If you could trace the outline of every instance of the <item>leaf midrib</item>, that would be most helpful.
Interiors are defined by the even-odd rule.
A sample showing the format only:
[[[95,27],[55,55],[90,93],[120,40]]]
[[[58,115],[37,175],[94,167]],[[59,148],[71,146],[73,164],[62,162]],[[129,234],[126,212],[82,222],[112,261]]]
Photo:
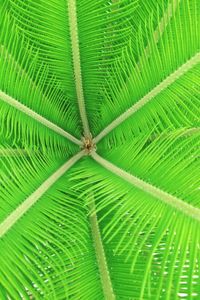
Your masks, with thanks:
[[[74,143],[78,145],[82,145],[81,141],[80,141],[69,133],[63,129],[47,119],[37,113],[33,110],[23,104],[14,98],[4,92],[0,90],[0,99],[4,102],[12,107],[16,108],[19,111],[23,113],[40,123],[46,127],[50,129],[69,140]]]
[[[75,21],[76,28],[75,32],[77,33],[74,35],[74,31],[72,31],[72,45],[74,64],[74,69],[76,80],[76,88],[77,94],[80,113],[83,125],[85,135],[88,136],[90,135],[90,131],[88,123],[86,111],[83,91],[83,87],[81,74],[80,55],[79,46],[78,33],[77,26],[76,5],[76,1],[72,0],[68,0],[69,8],[71,4],[75,10],[71,16],[72,17],[71,22],[71,26]],[[41,195],[38,198],[36,197],[30,201],[26,203],[26,200],[28,200],[32,195],[23,202],[23,209],[20,205],[22,212],[24,208],[25,208],[29,209],[42,195],[46,191],[47,191],[54,182],[64,174],[65,173],[59,173],[60,169],[59,168],[49,179],[48,177],[47,181],[50,180],[49,182],[49,186],[45,189],[42,183],[38,190],[32,194],[36,193],[42,187]],[[99,230],[98,226],[98,222],[96,214],[90,217],[91,221],[91,223],[94,223],[92,227],[92,231],[96,232]],[[148,183],[144,183],[144,188],[147,188],[149,193],[155,194],[155,188],[149,185],[148,187]],[[70,163],[69,162],[74,159],[72,158],[79,157],[78,159],[77,160],[83,156],[80,157],[79,158],[80,152],[79,153],[69,160],[65,165],[69,167]],[[128,175],[133,176],[129,174],[122,170],[124,176],[120,177],[128,181]],[[99,238],[97,233],[95,233],[95,237],[97,238],[97,242],[103,242],[101,241],[100,232],[99,234]],[[59,174],[56,180],[55,177],[51,183],[50,182],[51,180],[57,171],[60,175]],[[162,196],[164,192],[160,190],[156,192],[158,196],[160,195]],[[116,167],[112,169],[113,173],[117,174],[119,170],[116,171],[117,166],[113,166]],[[91,155],[94,159],[98,161],[97,156],[95,153]],[[16,212],[18,213],[18,219],[23,215],[23,212],[20,216],[20,210]],[[136,182],[140,185],[143,183],[137,179]],[[77,140],[76,143],[80,145],[82,143],[81,142]],[[96,141],[94,138],[94,142],[98,142],[99,141],[96,136]],[[101,252],[100,250],[96,249],[97,253],[97,254]],[[198,221],[200,221],[200,215],[198,215]],[[1,226],[0,224],[0,237],[1,235]],[[104,258],[104,262],[106,263],[106,258]],[[66,168],[63,172],[64,172],[68,171],[67,170]],[[181,200],[184,204],[187,205],[189,204],[185,203]],[[113,298],[105,298],[108,299],[115,299]],[[73,29],[73,26],[69,28]],[[69,19],[70,17],[70,12],[69,14]],[[126,112],[122,114],[123,116]],[[55,127],[56,125],[52,123]],[[75,163],[73,161],[72,165]],[[104,167],[109,168],[104,165]],[[111,285],[111,289],[112,291],[112,287]],[[131,179],[130,182],[132,181]],[[152,192],[150,191],[153,190]],[[31,201],[31,206],[30,204]],[[101,256],[103,255],[102,253]]]
[[[98,263],[99,271],[101,279],[103,291],[104,293],[105,299],[109,300],[113,300],[116,299],[114,293],[108,268],[106,257],[105,255],[103,243],[101,237],[101,233],[100,233],[98,221],[96,212],[94,195],[92,193],[88,196],[90,197],[89,202],[89,207],[91,211],[89,217],[90,221],[93,240],[96,254],[96,258]]]
[[[172,73],[168,76],[160,83],[144,96],[136,103],[132,105],[129,109],[124,112],[119,116],[115,119],[98,134],[94,139],[94,143],[97,143],[117,127],[124,122],[130,117],[131,117],[139,110],[166,89],[182,76],[185,74],[199,63],[200,63],[200,52],[197,52],[196,54],[185,63]]]
[[[73,64],[75,80],[76,92],[79,109],[80,115],[82,122],[85,139],[90,137],[90,132],[88,120],[85,105],[82,77],[81,64],[80,58],[79,39],[78,32],[77,11],[77,5],[76,0],[68,0],[68,6],[69,24],[71,41],[72,55]]]
[[[193,206],[176,197],[145,181],[140,179],[137,177],[123,170],[105,159],[97,154],[98,153],[93,152],[92,155],[93,159],[96,161],[105,168],[122,179],[128,182],[132,185],[149,194],[161,201],[181,212],[190,217],[193,219],[196,219],[199,223],[200,221],[200,209]]]
[[[75,80],[76,92],[79,110],[80,115],[82,123],[84,136],[82,141],[88,141],[88,142],[92,139],[86,110],[85,103],[83,85],[81,66],[80,54],[79,43],[78,29],[77,14],[77,5],[76,0],[68,0],[68,4],[69,24],[71,41],[72,51],[72,55],[74,72]],[[109,272],[106,258],[99,228],[95,205],[95,201],[93,198],[89,208],[93,210],[93,214],[89,216],[89,218],[96,256],[99,271],[101,280],[102,288],[105,299],[111,300],[115,300],[115,297]],[[93,151],[95,148],[93,144]]]
[[[38,189],[34,191],[31,195],[24,200],[23,203],[16,208],[0,225],[0,238],[5,235],[10,228],[32,207],[42,196],[45,192],[47,192],[52,185],[62,176],[64,175],[66,171],[74,165],[79,159],[85,155],[85,151],[83,150],[77,154],[75,155],[56,171],[38,187]]]

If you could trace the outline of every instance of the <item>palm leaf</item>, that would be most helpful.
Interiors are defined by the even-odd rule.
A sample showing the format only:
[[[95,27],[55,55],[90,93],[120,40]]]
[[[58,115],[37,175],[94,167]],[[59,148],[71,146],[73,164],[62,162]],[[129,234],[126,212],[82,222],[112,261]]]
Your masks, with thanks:
[[[196,13],[199,9],[199,5],[198,1],[182,1],[174,7],[169,3],[170,7],[163,11],[163,15],[168,15],[164,18],[164,22],[162,17],[158,26],[155,30],[151,18],[147,26],[149,33],[147,42],[143,41],[142,33],[138,31],[138,59],[136,59],[131,47],[125,50],[122,59],[115,63],[111,75],[109,87],[109,91],[105,90],[105,106],[102,104],[102,125],[99,121],[99,126],[104,128],[95,139],[96,143],[115,128],[117,132],[112,134],[115,136],[120,135],[121,130],[135,134],[141,131],[148,131],[153,127],[157,126],[157,131],[161,131],[167,128],[180,128],[183,126],[199,126],[199,96],[197,91],[199,88],[199,65],[200,61],[199,46],[199,32],[198,28],[199,20]],[[119,127],[127,119],[126,126],[129,126],[130,130],[124,130]],[[193,100],[187,104],[188,93]],[[171,10],[172,17],[170,19],[169,10]],[[163,32],[163,26],[167,27]],[[171,108],[172,102],[174,109]],[[97,128],[97,132],[101,131]]]
[[[90,160],[90,171],[83,165],[81,175],[75,175],[76,180],[81,177],[84,182],[80,184],[85,188],[88,184],[88,191],[83,190],[85,195],[92,190],[95,196],[97,210],[102,228],[102,232],[106,243],[105,248],[107,248],[121,259],[128,263],[132,271],[129,288],[131,292],[140,264],[144,264],[140,270],[141,276],[137,284],[143,288],[138,290],[138,298],[148,298],[148,293],[152,299],[157,298],[157,289],[159,289],[159,296],[163,289],[170,297],[174,297],[179,290],[184,272],[182,268],[191,253],[198,251],[198,242],[193,244],[191,240],[195,239],[200,218],[199,189],[199,163],[198,158],[200,153],[199,132],[187,138],[179,133],[155,140],[143,149],[146,139],[138,139],[133,143],[127,145],[125,154],[124,147],[117,147],[113,150],[107,151],[106,155],[114,165],[95,153],[91,156],[105,168],[114,173],[115,177],[97,164]],[[164,278],[162,272],[168,267],[166,261],[170,255],[167,246],[162,248],[160,244],[165,243],[168,235],[173,239],[171,242],[177,256],[172,264],[177,265],[177,269],[175,273],[173,267],[166,271]],[[114,258],[110,259],[110,272],[120,277],[121,262],[118,266],[113,262]],[[189,265],[191,276],[195,276],[198,268],[196,263]],[[183,223],[185,227],[184,239],[181,239]],[[155,271],[156,279],[148,273]],[[158,256],[156,264],[154,264],[154,255]],[[124,160],[123,156],[129,157],[129,161]],[[172,282],[174,282],[174,287],[171,291]],[[162,263],[162,270],[158,268]],[[123,171],[128,168],[128,172]],[[168,283],[171,279],[171,284]]]
[[[199,0],[193,0],[114,0],[110,1],[62,0],[4,0],[0,4],[0,208],[0,299],[110,299],[153,299],[198,299],[200,295],[199,257],[200,231],[200,182],[199,178],[200,162],[200,108],[199,85],[200,62],[199,43],[200,39]]]
[[[21,41],[15,26],[13,26],[9,17],[5,12],[2,22],[2,29],[0,38],[1,44],[1,58],[0,62],[1,70],[0,74],[1,86],[0,97],[3,102],[1,106],[1,123],[5,125],[1,127],[1,134],[12,135],[14,141],[18,141],[27,135],[27,143],[33,146],[41,143],[49,146],[56,143],[67,147],[65,139],[60,139],[57,135],[61,135],[78,144],[78,139],[74,138],[67,130],[79,134],[77,129],[78,121],[75,117],[73,112],[70,107],[64,94],[53,87],[55,83],[55,79],[51,78],[50,83],[46,86],[41,82],[36,83],[33,77],[38,78],[44,78],[48,76],[48,67],[37,70],[35,66],[37,59],[37,55],[31,61],[30,48],[23,49],[23,41]],[[31,133],[26,130],[28,126],[33,128]],[[66,126],[65,118],[68,114],[68,125]]]
[[[36,298],[48,295],[53,298],[63,298],[67,295],[78,296],[80,292],[79,289],[83,289],[84,294],[92,296],[94,292],[90,291],[90,285],[85,285],[84,280],[80,278],[82,269],[95,274],[96,267],[94,263],[94,251],[92,248],[90,234],[87,222],[87,211],[82,204],[83,200],[78,198],[77,194],[70,190],[69,175],[62,176],[70,166],[74,164],[81,156],[80,154],[71,159],[55,172],[55,171],[64,159],[54,159],[54,165],[48,158],[36,157],[31,156],[18,158],[4,157],[2,163],[4,171],[1,182],[1,204],[5,203],[1,212],[1,220],[3,220],[0,227],[1,243],[1,290],[4,296],[10,297],[16,299],[24,298],[29,300],[29,294]],[[98,289],[101,295],[101,287],[96,279],[97,285],[96,296]],[[45,181],[43,180],[52,173],[54,174]],[[84,251],[86,258],[81,259]],[[19,190],[19,181],[22,187]],[[46,190],[49,191],[43,196]],[[52,185],[56,180],[56,184]],[[9,215],[6,219],[5,215]],[[32,182],[31,187],[29,182]]]
[[[93,124],[97,122],[91,118],[98,110],[101,99],[100,87],[105,84],[105,79],[111,63],[116,57],[120,55],[120,50],[129,42],[131,29],[128,20],[132,18],[137,4],[137,0],[133,1],[127,0],[121,0],[116,3],[115,2],[95,1],[92,5],[86,1],[83,3],[78,1],[76,6],[75,1],[47,1],[42,0],[37,6],[34,1],[8,1],[8,6],[10,6],[10,11],[15,17],[18,25],[32,43],[36,52],[40,48],[39,54],[41,62],[47,62],[51,67],[51,69],[61,81],[64,90],[73,103],[76,103],[76,94],[77,94],[81,117],[88,136],[89,134],[89,128],[87,122],[82,119],[86,113],[81,103],[85,99],[88,114],[90,114],[89,123]],[[78,21],[79,26],[77,30],[77,15],[79,16]],[[72,44],[73,53],[71,58],[71,46]],[[81,65],[80,62],[80,51],[81,53]],[[73,64],[75,73],[73,75]],[[82,76],[79,76],[80,72]]]

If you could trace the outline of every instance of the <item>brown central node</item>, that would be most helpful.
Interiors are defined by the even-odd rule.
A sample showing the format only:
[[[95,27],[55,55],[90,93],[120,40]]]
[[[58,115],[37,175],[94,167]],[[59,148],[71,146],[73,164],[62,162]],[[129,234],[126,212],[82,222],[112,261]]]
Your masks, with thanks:
[[[85,149],[86,153],[86,155],[91,155],[89,154],[93,151],[96,151],[96,146],[93,141],[92,137],[84,137],[82,138],[83,144],[82,148]]]

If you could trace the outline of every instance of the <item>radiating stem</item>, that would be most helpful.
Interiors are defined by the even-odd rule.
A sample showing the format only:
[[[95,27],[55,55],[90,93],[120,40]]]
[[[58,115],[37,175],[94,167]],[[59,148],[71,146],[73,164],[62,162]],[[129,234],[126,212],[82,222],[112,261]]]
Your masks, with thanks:
[[[97,143],[104,137],[130,117],[132,116],[145,105],[162,92],[171,85],[182,76],[185,74],[196,65],[200,62],[200,52],[199,52],[191,58],[184,64],[166,78],[159,84],[155,87],[147,94],[143,97],[136,103],[118,117],[113,121],[96,136],[93,140],[95,144]]]
[[[95,210],[95,204],[94,197],[91,193],[89,201],[90,201],[89,207],[91,211],[90,218],[91,227],[92,233],[95,249],[97,261],[101,279],[104,296],[106,300],[114,300],[115,296],[113,290],[109,272],[108,268],[105,254],[102,241],[98,223],[97,216]]]
[[[94,151],[91,155],[98,163],[105,167],[105,168],[129,183],[149,194],[161,201],[173,207],[179,211],[189,216],[194,219],[198,220],[200,223],[200,209],[195,207],[172,195],[136,177],[125,171],[113,164],[103,158],[96,153]]]
[[[85,153],[88,154],[94,150],[94,146],[91,140],[91,137],[88,120],[86,112],[84,94],[83,89],[81,68],[80,55],[79,43],[78,30],[77,16],[76,7],[76,0],[68,0],[68,5],[69,19],[72,48],[73,61],[77,96],[80,114],[83,126],[84,134],[83,144],[85,149]],[[92,233],[97,261],[104,295],[105,299],[110,300],[114,300],[115,298],[109,273],[103,246],[99,229],[97,217],[95,210],[95,201],[93,195],[89,194],[90,202],[89,209],[93,212],[90,216],[91,231]]]
[[[42,197],[45,192],[47,192],[50,187],[70,168],[82,157],[86,154],[84,150],[75,155],[70,159],[53,174],[45,181],[41,184],[39,188],[34,192],[20,205],[0,224],[0,237],[2,237],[29,209]]]
[[[2,101],[18,110],[40,123],[46,127],[52,130],[62,136],[63,136],[74,143],[78,145],[82,145],[81,141],[80,141],[69,133],[50,121],[40,115],[17,100],[13,98],[7,94],[0,90],[0,101]]]
[[[76,92],[77,96],[80,115],[82,121],[84,133],[85,138],[90,138],[90,131],[87,116],[85,105],[84,93],[83,91],[82,74],[81,70],[80,53],[79,45],[78,28],[77,15],[76,4],[77,6],[76,0],[68,0],[68,6],[69,22],[71,41],[72,50],[73,62],[74,72],[75,78]]]

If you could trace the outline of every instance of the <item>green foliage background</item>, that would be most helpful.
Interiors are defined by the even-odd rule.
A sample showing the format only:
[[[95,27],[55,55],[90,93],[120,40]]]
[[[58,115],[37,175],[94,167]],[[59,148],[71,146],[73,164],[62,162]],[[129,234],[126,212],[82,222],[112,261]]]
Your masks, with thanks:
[[[114,165],[153,187],[153,194],[148,188],[135,185],[127,181],[126,177],[102,165],[91,155],[85,155],[57,180],[3,233],[3,223],[31,195],[56,171],[79,152],[84,133],[78,102],[69,19],[70,15],[69,0],[0,0],[0,237],[0,300],[37,299],[79,299],[90,300],[111,299],[104,289],[105,278],[99,267],[98,248],[93,235],[92,218],[97,217],[112,293],[112,299],[157,299],[200,299],[200,293],[200,113],[200,0],[74,0],[76,7],[82,86],[85,108],[93,142],[97,142],[97,154]],[[57,132],[19,109],[18,104],[7,103],[8,96],[15,100],[60,128]],[[130,108],[138,107],[129,117],[124,119],[98,140],[105,128]],[[156,86],[159,90],[143,105],[141,99],[150,93]],[[165,79],[173,77],[173,82],[166,86]],[[155,195],[155,187],[161,192],[161,197]],[[77,143],[70,140],[68,135],[74,137]],[[60,133],[60,129],[67,134],[67,138]],[[162,201],[164,191],[167,201]]]

